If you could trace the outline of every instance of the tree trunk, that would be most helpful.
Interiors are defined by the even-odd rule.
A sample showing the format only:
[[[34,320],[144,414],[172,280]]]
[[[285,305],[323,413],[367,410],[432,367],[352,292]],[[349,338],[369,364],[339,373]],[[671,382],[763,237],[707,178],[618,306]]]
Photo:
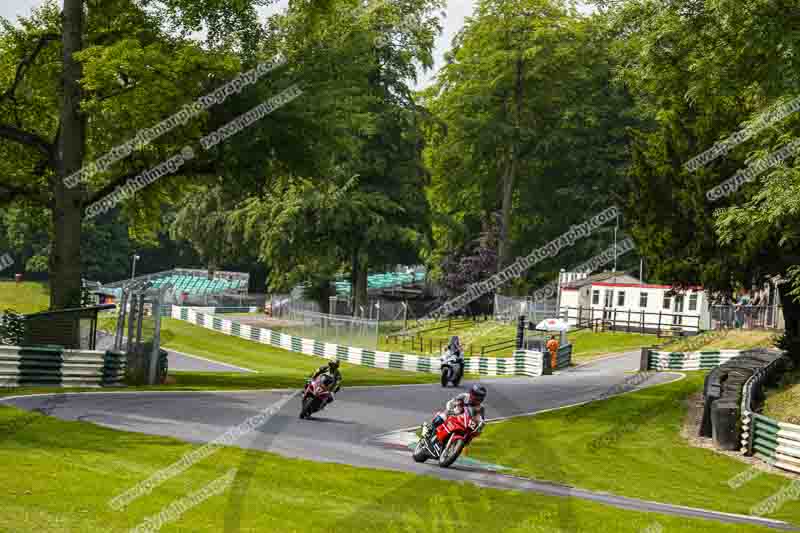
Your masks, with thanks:
[[[81,232],[83,201],[85,186],[80,184],[72,188],[65,187],[64,179],[81,168],[84,156],[86,131],[85,117],[80,113],[82,66],[73,56],[82,50],[82,36],[84,24],[83,0],[64,0],[63,17],[63,95],[58,152],[59,170],[54,189],[54,204],[52,214],[54,230],[54,242],[50,265],[51,309],[61,309],[81,305]]]
[[[791,289],[788,283],[781,285],[779,290],[785,325],[786,338],[795,345],[800,345],[800,303],[789,293]],[[791,354],[796,356],[800,354]]]
[[[329,280],[321,280],[314,289],[314,293],[317,299],[317,303],[319,304],[321,313],[326,314],[336,312],[330,308],[330,298],[337,295]]]
[[[514,125],[513,139],[510,148],[510,157],[507,169],[502,184],[501,225],[499,234],[497,268],[498,272],[509,263],[510,247],[510,230],[512,213],[514,185],[517,172],[519,144],[519,132],[522,107],[523,85],[523,71],[524,63],[521,57],[516,60],[516,76],[513,94],[512,110]]]
[[[368,268],[361,258],[360,250],[357,247],[353,252],[352,260],[351,281],[351,296],[353,304],[352,313],[353,316],[360,316],[360,307],[364,306],[366,312],[367,298],[367,282]]]

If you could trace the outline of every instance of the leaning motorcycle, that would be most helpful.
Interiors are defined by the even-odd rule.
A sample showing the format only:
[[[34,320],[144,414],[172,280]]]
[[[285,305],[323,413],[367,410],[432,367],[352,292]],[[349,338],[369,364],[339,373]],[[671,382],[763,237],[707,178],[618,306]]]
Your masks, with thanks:
[[[467,405],[460,414],[449,415],[443,424],[439,426],[434,434],[427,438],[421,437],[413,452],[413,457],[416,462],[424,462],[429,459],[436,459],[441,467],[448,467],[454,463],[468,444],[482,431],[485,421],[476,408]]]
[[[301,411],[299,417],[301,419],[309,418],[312,414],[321,410],[332,396],[332,389],[334,382],[334,378],[326,374],[322,374],[316,378],[307,382],[302,399]]]
[[[464,371],[463,361],[454,353],[449,350],[451,349],[445,349],[440,359],[441,361],[441,386],[446,387],[449,382],[452,382],[455,387],[458,387],[463,376],[463,369]]]

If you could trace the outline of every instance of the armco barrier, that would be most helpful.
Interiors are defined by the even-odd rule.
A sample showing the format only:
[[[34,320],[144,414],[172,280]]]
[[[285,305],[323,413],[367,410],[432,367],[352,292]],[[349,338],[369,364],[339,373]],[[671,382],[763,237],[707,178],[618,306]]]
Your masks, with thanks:
[[[173,306],[172,317],[212,330],[298,353],[330,359],[337,359],[352,364],[380,368],[432,373],[440,373],[440,360],[436,358],[372,350],[329,343],[294,336],[276,331],[240,323],[217,316],[198,312],[192,308]],[[465,359],[465,372],[490,376],[514,375],[523,376],[541,376],[544,372],[542,352],[519,350],[510,358],[471,357]],[[565,352],[568,347],[571,353],[571,346],[564,346]]]
[[[125,377],[126,359],[124,354],[119,353],[88,350],[68,350],[57,347],[28,347],[0,346],[0,387],[43,386],[95,387],[122,385]]]
[[[744,384],[741,403],[741,451],[746,455],[752,455],[775,467],[800,474],[800,426],[775,420],[756,412],[764,400],[764,388],[767,384],[774,383],[777,376],[789,366],[788,358],[784,357],[776,360],[755,372]]]
[[[712,369],[741,354],[742,350],[723,350],[692,352],[666,352],[649,349],[643,349],[644,353],[641,371],[652,370],[682,370],[686,371]]]
[[[768,417],[755,413],[745,413],[742,420],[743,428],[747,428],[742,437],[744,450],[752,445],[752,454],[772,466],[800,474],[800,426],[792,424],[780,422]],[[751,445],[749,441],[751,433],[753,437]]]
[[[191,306],[189,307],[197,312],[212,314],[239,313],[254,313],[259,311],[258,307],[205,307]]]

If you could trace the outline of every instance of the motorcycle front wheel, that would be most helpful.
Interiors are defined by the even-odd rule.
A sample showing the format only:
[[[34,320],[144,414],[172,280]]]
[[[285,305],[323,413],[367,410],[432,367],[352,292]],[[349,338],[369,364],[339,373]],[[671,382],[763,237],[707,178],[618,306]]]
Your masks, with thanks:
[[[423,443],[423,438],[421,437],[416,446],[413,453],[413,458],[415,462],[421,463],[425,462],[428,458],[428,453]]]
[[[448,467],[453,464],[460,455],[465,445],[465,440],[455,440],[451,438],[451,439],[439,457],[439,465],[444,468]]]
[[[311,414],[313,405],[315,398],[312,396],[307,396],[303,401],[300,416],[301,419],[307,418]]]

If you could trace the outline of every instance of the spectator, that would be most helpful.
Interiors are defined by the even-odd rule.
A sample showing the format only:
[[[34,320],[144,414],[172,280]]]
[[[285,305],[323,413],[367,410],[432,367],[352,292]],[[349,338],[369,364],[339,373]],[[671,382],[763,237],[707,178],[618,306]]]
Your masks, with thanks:
[[[551,357],[551,369],[556,369],[557,365],[557,354],[559,347],[559,342],[553,334],[550,339],[546,344],[546,348],[550,351]]]

